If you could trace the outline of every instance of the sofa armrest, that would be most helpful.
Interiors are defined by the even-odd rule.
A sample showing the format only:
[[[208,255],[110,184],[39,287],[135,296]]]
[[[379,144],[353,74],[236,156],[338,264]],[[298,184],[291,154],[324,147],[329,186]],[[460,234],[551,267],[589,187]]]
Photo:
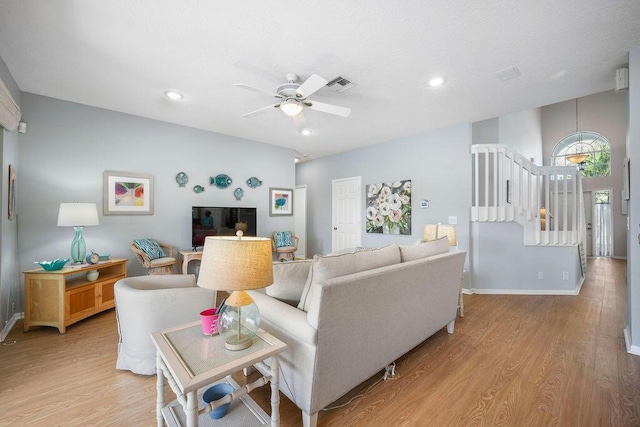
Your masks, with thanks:
[[[317,330],[310,325],[307,321],[307,313],[269,296],[255,291],[248,291],[260,310],[260,314],[262,319],[267,321],[276,328],[287,331],[293,337],[308,344],[315,345],[317,340]]]

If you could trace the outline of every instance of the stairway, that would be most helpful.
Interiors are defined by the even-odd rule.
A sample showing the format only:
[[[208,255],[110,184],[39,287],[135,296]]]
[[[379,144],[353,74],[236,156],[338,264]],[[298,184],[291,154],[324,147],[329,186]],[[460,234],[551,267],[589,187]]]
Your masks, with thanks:
[[[524,244],[534,246],[578,246],[583,276],[586,272],[586,230],[583,201],[581,176],[577,167],[539,167],[502,144],[478,144],[471,146],[473,178],[473,198],[470,219],[476,222],[516,222],[524,228]]]

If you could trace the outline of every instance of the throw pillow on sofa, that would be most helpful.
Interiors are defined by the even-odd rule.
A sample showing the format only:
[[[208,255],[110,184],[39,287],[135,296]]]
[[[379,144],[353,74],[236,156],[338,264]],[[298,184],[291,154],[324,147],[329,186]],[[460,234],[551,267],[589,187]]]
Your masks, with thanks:
[[[402,262],[404,262],[449,252],[449,245],[448,236],[443,237],[435,240],[420,243],[413,245],[404,245],[400,246],[400,250]]]
[[[401,262],[400,251],[397,244],[392,244],[381,248],[339,255],[327,256],[315,255],[313,259],[309,273],[298,308],[306,312],[308,309],[311,298],[310,294],[311,284],[318,283],[333,278],[363,271],[400,263]]]
[[[300,260],[302,261],[284,262],[279,262],[273,263],[273,274],[274,280],[273,284],[265,288],[266,294],[295,307],[300,300],[307,280],[312,262],[312,260]]]
[[[134,242],[136,246],[146,254],[149,260],[153,260],[161,258],[166,257],[166,255],[162,249],[155,240],[151,239],[135,239]]]

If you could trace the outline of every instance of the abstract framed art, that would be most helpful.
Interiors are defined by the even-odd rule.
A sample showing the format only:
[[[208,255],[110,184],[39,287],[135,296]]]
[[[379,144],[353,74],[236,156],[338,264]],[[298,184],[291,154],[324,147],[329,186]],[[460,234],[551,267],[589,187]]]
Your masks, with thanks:
[[[270,201],[269,216],[289,216],[293,215],[293,189],[274,188],[270,188]]]
[[[112,171],[106,170],[103,174],[103,215],[153,215],[154,211],[153,200],[153,175],[144,174]]]

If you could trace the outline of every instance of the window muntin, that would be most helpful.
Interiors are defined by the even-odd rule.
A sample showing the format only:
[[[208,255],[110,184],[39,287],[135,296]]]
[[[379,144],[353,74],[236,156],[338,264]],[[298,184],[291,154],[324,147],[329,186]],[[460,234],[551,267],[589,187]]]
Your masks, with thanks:
[[[588,153],[589,155],[581,167],[581,173],[583,177],[610,176],[610,146],[609,142],[604,136],[594,132],[578,132],[563,138],[555,147],[551,159],[551,166],[574,166],[575,164],[569,161],[566,157],[580,153]]]

